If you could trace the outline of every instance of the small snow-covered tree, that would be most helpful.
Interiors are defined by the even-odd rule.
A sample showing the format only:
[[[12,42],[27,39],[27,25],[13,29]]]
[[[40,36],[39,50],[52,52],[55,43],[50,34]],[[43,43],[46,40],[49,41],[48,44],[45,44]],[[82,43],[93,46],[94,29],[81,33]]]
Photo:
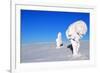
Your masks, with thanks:
[[[61,48],[62,45],[63,47],[62,39],[62,35],[60,31],[57,36],[56,43],[56,48]]]

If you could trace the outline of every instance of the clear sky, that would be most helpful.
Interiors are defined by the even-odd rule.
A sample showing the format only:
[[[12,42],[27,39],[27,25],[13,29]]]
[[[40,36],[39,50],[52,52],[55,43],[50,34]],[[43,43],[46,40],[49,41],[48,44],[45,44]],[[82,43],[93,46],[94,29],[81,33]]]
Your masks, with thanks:
[[[65,33],[69,25],[74,22],[78,20],[82,20],[86,22],[88,28],[88,32],[86,34],[82,39],[83,40],[89,40],[89,32],[90,28],[89,27],[90,21],[89,16],[90,18],[90,14],[88,13],[71,12],[64,12],[48,11],[44,11],[28,10],[21,10],[21,39],[22,43],[26,43],[39,42],[55,42],[57,35],[58,32],[61,32],[62,33],[62,37],[63,41],[67,41],[66,35]]]

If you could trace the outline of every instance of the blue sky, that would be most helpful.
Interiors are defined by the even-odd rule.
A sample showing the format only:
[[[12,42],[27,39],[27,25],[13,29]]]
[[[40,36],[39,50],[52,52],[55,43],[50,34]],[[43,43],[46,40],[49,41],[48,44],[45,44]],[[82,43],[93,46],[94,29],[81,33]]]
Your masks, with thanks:
[[[71,12],[62,12],[58,11],[60,12],[52,11],[44,11],[28,10],[21,10],[21,39],[22,43],[26,43],[39,42],[55,42],[57,35],[58,32],[61,32],[62,33],[62,37],[63,41],[67,41],[66,36],[65,34],[66,30],[70,24],[78,20],[82,20],[85,21],[88,27],[88,31],[86,35],[81,39],[84,40],[89,40],[89,28],[90,30],[89,26],[90,22],[88,21],[90,21],[89,16],[90,18],[90,14],[88,13]]]

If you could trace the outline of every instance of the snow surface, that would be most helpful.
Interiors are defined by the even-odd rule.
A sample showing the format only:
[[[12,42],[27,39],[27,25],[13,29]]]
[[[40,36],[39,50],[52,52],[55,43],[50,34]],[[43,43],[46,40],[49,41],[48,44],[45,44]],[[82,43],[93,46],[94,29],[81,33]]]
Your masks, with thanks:
[[[74,57],[72,56],[72,52],[70,48],[68,48],[68,46],[71,47],[69,45],[71,44],[68,42],[63,44],[65,45],[61,48],[57,49],[56,47],[56,43],[55,42],[45,43],[47,42],[43,43],[36,43],[26,44],[22,44],[21,49],[21,53],[20,51],[21,55],[20,58],[21,56],[21,63],[25,63],[38,62],[45,62],[60,61],[67,61],[82,60],[89,60],[89,41],[81,41],[81,44],[79,52],[80,50],[80,56],[76,57]]]

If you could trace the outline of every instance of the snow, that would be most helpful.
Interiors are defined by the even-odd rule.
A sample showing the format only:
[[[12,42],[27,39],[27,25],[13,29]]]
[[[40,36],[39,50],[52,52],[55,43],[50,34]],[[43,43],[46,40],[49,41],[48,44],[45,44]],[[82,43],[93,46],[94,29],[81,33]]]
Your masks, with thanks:
[[[76,57],[73,57],[72,55],[72,51],[71,51],[69,47],[68,49],[68,45],[70,45],[70,44],[68,41],[67,44],[65,42],[64,45],[62,48],[58,49],[56,48],[56,44],[57,43],[53,42],[48,43],[50,42],[46,43],[42,42],[43,43],[36,43],[26,44],[22,44],[21,49],[21,63],[25,63],[38,62],[45,62],[60,61],[68,61],[83,60],[89,60],[89,41],[81,41],[81,44],[79,52],[80,50],[80,56]]]

